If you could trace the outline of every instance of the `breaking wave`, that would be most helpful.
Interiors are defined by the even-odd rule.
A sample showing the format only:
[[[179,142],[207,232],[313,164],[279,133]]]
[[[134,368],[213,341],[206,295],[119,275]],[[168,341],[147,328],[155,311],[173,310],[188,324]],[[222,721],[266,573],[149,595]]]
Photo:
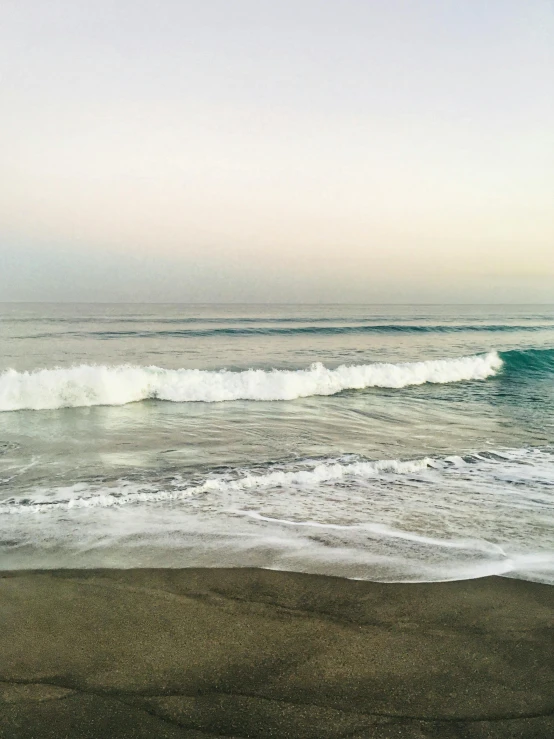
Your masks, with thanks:
[[[124,480],[119,481],[116,492],[91,488],[83,491],[78,485],[65,488],[58,488],[55,492],[49,491],[47,495],[36,494],[23,500],[9,499],[0,503],[0,512],[19,513],[46,511],[50,509],[103,508],[140,503],[155,503],[184,500],[207,493],[235,493],[274,488],[289,488],[299,486],[315,486],[326,483],[339,482],[346,478],[370,479],[384,475],[399,475],[414,474],[433,467],[437,464],[430,457],[416,460],[392,460],[358,461],[345,464],[337,460],[325,460],[306,469],[287,470],[279,469],[269,470],[265,473],[248,473],[236,479],[227,479],[223,477],[212,477],[197,485],[180,484],[179,477],[172,480],[170,485],[160,489],[156,486]]]
[[[178,402],[214,402],[238,400],[270,401],[291,400],[302,397],[333,395],[345,390],[375,387],[397,388],[428,383],[448,383],[473,380],[482,380],[495,375],[504,363],[496,351],[487,354],[448,359],[391,364],[381,363],[348,366],[343,365],[331,370],[317,362],[307,369],[289,370],[269,370],[251,369],[243,371],[184,369],[173,370],[156,367],[83,365],[67,368],[44,369],[27,372],[8,370],[0,374],[0,411],[34,410],[103,405],[120,405],[150,399]]]

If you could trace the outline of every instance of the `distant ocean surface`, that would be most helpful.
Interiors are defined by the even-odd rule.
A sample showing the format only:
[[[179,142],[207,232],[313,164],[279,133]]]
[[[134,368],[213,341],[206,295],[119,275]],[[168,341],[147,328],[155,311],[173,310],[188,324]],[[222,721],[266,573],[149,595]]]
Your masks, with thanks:
[[[455,580],[497,574],[554,584],[554,306],[343,306],[0,304],[0,565],[3,569],[119,567],[254,566],[383,581],[428,581]]]

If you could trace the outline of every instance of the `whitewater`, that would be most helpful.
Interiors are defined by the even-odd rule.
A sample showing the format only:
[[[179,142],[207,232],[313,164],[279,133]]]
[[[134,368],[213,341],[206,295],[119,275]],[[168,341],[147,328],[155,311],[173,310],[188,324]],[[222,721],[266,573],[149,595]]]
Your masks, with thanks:
[[[117,567],[265,567],[388,582],[456,580],[493,574],[554,584],[554,306],[345,306],[5,305],[0,311],[0,567],[5,569]]]
[[[183,548],[191,565],[204,566],[223,552],[238,566],[246,564],[265,567],[270,563],[283,569],[299,568],[360,577],[360,565],[372,565],[372,580],[389,581],[445,580],[494,574],[508,574],[554,584],[554,553],[536,532],[554,525],[554,454],[540,450],[512,449],[466,455],[403,460],[370,460],[347,458],[300,460],[256,470],[230,469],[223,473],[211,473],[195,484],[178,472],[173,477],[126,478],[62,487],[37,487],[28,489],[24,498],[8,498],[0,503],[0,532],[24,536],[29,521],[37,523],[33,546],[42,545],[49,560],[53,540],[78,563],[83,559],[90,566],[99,566],[108,541],[117,566],[129,566],[146,554],[152,567],[181,562]],[[518,527],[506,538],[501,516],[518,516]],[[406,528],[408,518],[425,519],[425,526]],[[498,515],[483,515],[483,506]],[[69,517],[73,526],[62,525]]]
[[[0,411],[34,410],[103,405],[119,405],[150,399],[178,402],[217,402],[239,400],[270,401],[292,400],[303,397],[332,395],[348,390],[376,387],[396,389],[428,383],[440,384],[473,380],[483,380],[496,374],[503,365],[497,352],[490,352],[486,355],[393,364],[379,363],[366,365],[340,366],[335,369],[327,369],[321,362],[313,363],[308,369],[288,370],[205,371],[197,369],[170,370],[157,367],[117,366],[86,366],[19,372],[10,369],[0,375]]]

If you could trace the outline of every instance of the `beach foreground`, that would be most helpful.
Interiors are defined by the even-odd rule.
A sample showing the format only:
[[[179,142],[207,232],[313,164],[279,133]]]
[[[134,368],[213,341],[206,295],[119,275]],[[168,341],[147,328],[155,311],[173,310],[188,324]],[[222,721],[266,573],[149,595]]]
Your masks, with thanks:
[[[486,737],[510,738],[554,736],[554,658],[553,641],[554,587],[496,577],[461,582],[418,584],[382,584],[300,574],[249,569],[80,570],[1,572],[0,578],[1,617],[0,642],[0,737],[9,739],[111,737],[237,737],[361,738]]]

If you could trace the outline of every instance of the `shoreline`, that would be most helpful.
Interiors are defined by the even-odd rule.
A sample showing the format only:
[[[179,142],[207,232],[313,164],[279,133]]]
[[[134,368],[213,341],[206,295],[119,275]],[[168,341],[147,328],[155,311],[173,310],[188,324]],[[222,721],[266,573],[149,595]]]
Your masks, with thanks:
[[[271,737],[378,739],[437,737],[499,739],[554,736],[554,587],[503,577],[435,583],[383,583],[269,570],[219,569],[61,570],[0,572],[0,737],[8,739],[66,739],[144,737],[236,738]]]

